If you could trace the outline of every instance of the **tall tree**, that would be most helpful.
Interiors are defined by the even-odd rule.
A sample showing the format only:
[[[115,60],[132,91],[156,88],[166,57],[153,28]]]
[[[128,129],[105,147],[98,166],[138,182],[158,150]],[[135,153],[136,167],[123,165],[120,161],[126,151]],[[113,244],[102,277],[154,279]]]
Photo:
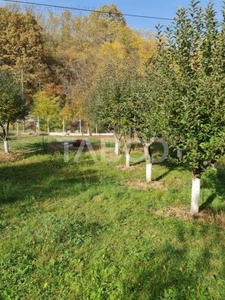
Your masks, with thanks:
[[[4,70],[0,70],[0,126],[2,130],[2,138],[4,142],[4,150],[7,154],[9,152],[8,143],[9,124],[14,122],[18,119],[24,119],[28,112],[25,100],[21,93],[21,89],[20,85],[11,72]]]
[[[96,124],[100,124],[105,130],[113,132],[115,137],[115,154],[119,155],[118,150],[120,141],[122,137],[133,131],[132,129],[133,123],[132,123],[135,112],[133,108],[134,104],[133,99],[134,94],[136,70],[134,68],[128,67],[123,71],[113,64],[109,64],[104,73],[100,74],[98,79],[93,87],[89,97],[89,103],[88,108],[90,117]],[[127,159],[130,149],[130,148],[126,146],[127,152]]]
[[[183,149],[185,152],[183,159],[188,162],[193,172],[191,204],[191,214],[198,213],[199,209],[200,189],[200,181],[201,175],[205,168],[220,157],[224,152],[225,122],[224,114],[225,112],[225,91],[224,86],[225,82],[223,52],[224,42],[223,35],[219,29],[219,23],[216,18],[216,15],[212,1],[203,12],[198,1],[192,0],[188,9],[180,8],[178,11],[172,27],[167,31],[168,43],[163,56],[167,58],[163,60],[164,68],[164,74],[169,74],[171,79],[170,94],[166,89],[164,96],[168,103],[167,110],[169,117],[168,127],[170,140],[176,141],[176,146]]]
[[[98,44],[102,44],[107,41],[107,42],[111,42],[115,41],[118,35],[118,30],[121,28],[125,27],[126,23],[125,19],[123,15],[119,9],[113,4],[109,5],[104,5],[100,7],[99,8],[96,12],[92,12],[88,18],[90,22],[89,23],[90,25],[89,30],[90,38],[92,38],[94,43]],[[96,31],[97,27],[99,29]]]
[[[10,9],[0,7],[0,29],[1,33],[0,40],[0,68],[9,68],[21,82],[22,90],[23,93],[29,93],[38,86],[39,79],[44,76],[43,69],[44,62],[43,61],[43,46],[42,29],[38,24],[34,16],[30,12],[23,13],[16,10],[10,10]]]
[[[160,55],[159,50],[155,52],[149,52],[150,56],[143,69],[141,69],[141,76],[139,76],[136,86],[136,90],[134,94],[134,103],[135,119],[134,123],[135,131],[143,146],[146,164],[146,181],[149,182],[152,180],[152,172],[153,160],[151,148],[152,145],[156,140],[161,141],[158,137],[165,137],[166,133],[168,117],[166,111],[166,103],[163,95],[165,88],[168,92],[166,81],[162,80],[165,72],[160,67]],[[166,147],[164,156],[166,156],[167,147],[165,141],[163,143]]]

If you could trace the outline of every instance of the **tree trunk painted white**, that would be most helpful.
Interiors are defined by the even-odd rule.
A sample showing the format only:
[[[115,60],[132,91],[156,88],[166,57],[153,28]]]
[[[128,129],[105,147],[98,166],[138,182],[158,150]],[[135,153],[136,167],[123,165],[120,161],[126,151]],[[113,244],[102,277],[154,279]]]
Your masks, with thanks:
[[[4,140],[4,151],[5,153],[9,153],[8,140]]]
[[[79,129],[81,135],[82,133],[82,123],[80,122],[82,122],[80,118],[79,123]]]
[[[149,142],[150,143],[145,143],[144,146],[144,152],[146,164],[146,179],[147,183],[151,182],[152,180],[152,158],[150,149],[151,143]]]
[[[128,149],[126,152],[126,167],[130,167],[130,154]]]
[[[88,123],[87,128],[87,135],[90,135],[90,128]]]
[[[192,180],[192,185],[191,202],[191,208],[190,213],[191,215],[198,214],[199,212],[199,207],[200,191],[200,178],[198,178],[194,177]]]
[[[152,181],[152,163],[146,163],[146,179],[147,183],[148,183]]]
[[[131,157],[130,158],[131,146],[131,142],[129,140],[128,141],[124,135],[124,141],[125,155],[126,163],[126,167],[130,167],[130,163]]]
[[[118,156],[120,155],[120,140],[116,138],[115,141],[115,155]]]
[[[40,132],[40,118],[38,115],[37,120],[37,126],[36,124],[37,128],[37,133],[39,136]]]

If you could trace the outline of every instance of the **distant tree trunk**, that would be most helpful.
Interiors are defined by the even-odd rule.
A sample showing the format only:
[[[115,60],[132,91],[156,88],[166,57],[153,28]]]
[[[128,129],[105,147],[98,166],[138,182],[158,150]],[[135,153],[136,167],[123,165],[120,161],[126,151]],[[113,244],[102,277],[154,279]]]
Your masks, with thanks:
[[[144,152],[146,164],[146,180],[148,183],[152,181],[152,156],[151,152],[150,147],[152,143],[150,142],[148,142],[144,144]]]
[[[5,124],[0,123],[0,125],[2,128],[2,136],[4,148],[4,152],[7,153],[9,153],[8,137],[9,126],[9,122],[8,122]]]
[[[40,133],[40,118],[38,115],[37,119],[37,123],[36,128],[37,126],[37,133],[39,137]]]
[[[121,135],[118,135],[114,133],[115,141],[115,155],[118,156],[120,155],[120,147]]]
[[[87,135],[91,135],[89,123],[87,123]]]
[[[197,214],[199,213],[199,209],[200,191],[200,185],[201,181],[200,179],[201,175],[200,171],[198,171],[194,170],[193,173],[192,184],[191,201],[191,207],[190,214],[192,215]]]
[[[63,133],[65,133],[65,122],[63,118],[62,125],[63,129],[62,127]]]
[[[130,157],[131,147],[131,143],[125,139],[125,153],[126,163],[126,167],[130,167]]]
[[[82,133],[82,120],[80,118],[79,123],[79,129],[81,135]]]
[[[50,122],[48,117],[47,119],[47,132],[49,135],[50,131]]]

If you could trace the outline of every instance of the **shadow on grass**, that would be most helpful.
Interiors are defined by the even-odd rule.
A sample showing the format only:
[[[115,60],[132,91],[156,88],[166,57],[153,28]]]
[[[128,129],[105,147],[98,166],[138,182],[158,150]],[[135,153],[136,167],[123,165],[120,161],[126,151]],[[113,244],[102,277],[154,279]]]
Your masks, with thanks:
[[[132,166],[139,165],[145,162],[145,159],[144,158],[140,158],[140,159],[135,160],[135,162],[131,162],[130,165]]]
[[[214,193],[210,195],[205,202],[201,204],[199,208],[199,212],[200,212],[209,207],[215,199],[217,196],[217,195],[218,194]]]
[[[182,226],[181,222],[170,224],[167,231],[173,230],[173,238],[167,240],[163,238],[158,242],[148,251],[143,254],[139,260],[137,265],[133,266],[136,271],[131,278],[133,280],[127,280],[124,284],[126,287],[128,295],[132,295],[131,299],[186,299],[215,299],[224,299],[225,294],[222,282],[224,281],[225,271],[224,265],[225,259],[223,255],[220,256],[220,262],[219,266],[216,270],[213,262],[218,261],[217,253],[224,253],[225,249],[224,243],[220,243],[219,236],[223,241],[223,230],[218,231],[218,229],[202,225],[194,229],[194,227]],[[195,246],[190,242],[195,240]]]
[[[222,159],[216,163],[214,167],[215,168],[210,168],[203,174],[202,185],[203,188],[207,188],[211,190],[212,192],[211,194],[206,200],[200,207],[200,211],[201,211],[205,209],[211,205],[216,198],[218,198],[222,201],[224,201],[225,199],[225,160],[223,159]]]
[[[97,150],[101,148],[101,145],[99,141],[95,141],[89,142],[88,139],[68,139],[68,138],[60,141],[50,140],[43,137],[41,139],[39,136],[39,140],[35,142],[31,142],[24,145],[23,146],[24,153],[20,156],[23,158],[28,158],[35,155],[44,154],[54,155],[55,154],[74,153],[75,155],[78,151],[86,153],[86,152],[93,151]]]
[[[168,170],[156,178],[155,179],[156,181],[160,181],[161,180],[165,177],[173,170],[175,169],[168,169]]]
[[[48,157],[42,156],[40,161],[33,162],[25,164],[7,165],[1,167],[0,178],[0,205],[15,202],[21,200],[40,200],[55,197],[63,197],[72,196],[76,197],[81,192],[86,190],[88,186],[94,185],[99,182],[99,173],[92,167],[93,163],[92,159],[88,157],[83,158],[84,164],[89,167],[83,169],[79,164],[73,163],[65,163],[63,160],[63,156],[56,157],[46,156]]]
[[[166,171],[162,174],[156,178],[154,179],[157,181],[159,181],[166,177],[171,172],[175,170],[188,170],[188,165],[180,162],[181,163],[176,163],[169,160],[166,160],[161,164],[168,170]]]

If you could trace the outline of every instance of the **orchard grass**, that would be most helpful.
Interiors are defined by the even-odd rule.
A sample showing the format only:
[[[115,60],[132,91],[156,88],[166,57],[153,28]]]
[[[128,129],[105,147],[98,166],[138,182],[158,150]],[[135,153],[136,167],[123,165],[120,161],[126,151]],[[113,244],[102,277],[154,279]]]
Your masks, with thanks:
[[[1,161],[0,168],[0,266],[1,270],[0,287],[0,299],[58,299],[102,299],[146,299],[225,299],[225,240],[224,193],[221,187],[216,194],[212,182],[218,185],[212,170],[203,176],[202,210],[198,216],[192,217],[189,214],[191,181],[191,173],[186,166],[166,161],[153,167],[153,183],[145,184],[145,164],[141,148],[136,147],[131,154],[133,161],[130,168],[126,168],[124,155],[115,159],[111,140],[102,158],[99,139],[90,139],[96,156],[91,155],[87,148],[80,156],[78,162],[74,162],[75,150],[71,148],[68,161],[64,162],[63,148],[61,144],[63,140],[44,137],[29,137],[10,140],[11,154],[5,155],[1,149],[0,156]]]

